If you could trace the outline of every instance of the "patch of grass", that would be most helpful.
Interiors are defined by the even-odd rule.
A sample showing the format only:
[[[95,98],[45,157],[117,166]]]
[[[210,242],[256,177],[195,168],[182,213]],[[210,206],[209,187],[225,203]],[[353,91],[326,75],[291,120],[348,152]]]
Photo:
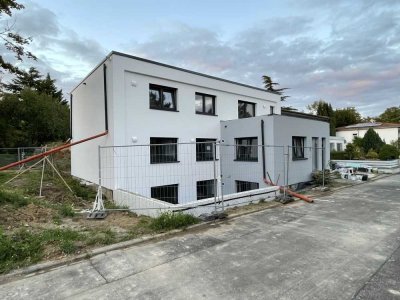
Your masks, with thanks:
[[[53,223],[56,225],[61,225],[62,223],[62,221],[60,215],[56,214],[58,215],[53,216]]]
[[[125,205],[126,206],[123,206],[117,205],[114,201],[106,200],[105,199],[104,204],[105,209],[128,209],[129,207]]]
[[[108,245],[117,242],[116,234],[112,230],[108,228],[109,229],[105,229],[98,231],[99,230],[94,231],[90,234],[89,235],[85,244],[91,246],[96,245]]]
[[[22,195],[18,193],[0,189],[0,204],[10,204],[14,207],[17,208],[25,206],[29,204],[29,198]]]
[[[38,239],[36,235],[25,230],[21,230],[17,232],[11,236],[6,236],[0,227],[0,273],[3,273],[15,268],[29,265],[37,262],[41,260],[43,256],[43,247],[40,239]]]
[[[76,252],[77,248],[75,242],[87,239],[86,238],[86,235],[82,234],[77,231],[72,230],[68,229],[47,229],[42,232],[39,237],[40,241],[44,244],[54,244],[58,246],[60,250],[65,254],[71,254]]]
[[[93,200],[96,196],[96,191],[95,191],[89,187],[86,186],[80,183],[80,181],[72,177],[70,177],[66,179],[69,186],[70,186],[73,191],[75,195],[85,200]]]
[[[72,206],[71,205],[63,204],[59,207],[59,212],[60,216],[65,217],[73,217],[75,216],[75,212]]]
[[[188,214],[184,214],[180,212],[176,213],[172,212],[163,212],[159,217],[152,219],[149,225],[150,228],[156,231],[165,231],[182,228],[185,228],[191,225],[198,223],[200,219],[198,219],[193,216]]]

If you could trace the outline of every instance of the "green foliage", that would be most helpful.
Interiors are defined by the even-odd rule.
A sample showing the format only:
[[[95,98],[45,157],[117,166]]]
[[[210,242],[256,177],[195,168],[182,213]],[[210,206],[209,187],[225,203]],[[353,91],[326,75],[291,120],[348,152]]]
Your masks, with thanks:
[[[336,131],[336,122],[334,114],[334,111],[330,103],[328,103],[323,100],[318,100],[320,101],[315,101],[310,105],[306,107],[313,113],[320,116],[325,116],[330,118],[330,135],[334,136]]]
[[[13,207],[18,208],[24,206],[26,206],[29,202],[30,199],[28,197],[24,197],[24,196],[18,193],[14,192],[7,191],[2,189],[0,189],[0,205],[3,204],[11,204]]]
[[[354,136],[352,143],[357,147],[363,148],[363,138],[358,137],[357,135],[355,138]]]
[[[359,112],[353,107],[349,107],[341,109],[336,109],[335,112],[336,127],[341,127],[354,124],[360,123],[362,120],[362,118]]]
[[[345,152],[347,159],[354,159],[354,158],[356,154],[356,146],[354,144],[350,143],[349,142],[346,146]]]
[[[378,159],[379,156],[377,152],[376,153],[373,149],[369,149],[369,150],[366,155],[366,158],[369,159]]]
[[[15,94],[4,94],[0,106],[0,147],[37,146],[43,145],[47,142],[57,140],[65,140],[69,135],[69,107],[62,104],[49,95],[41,94],[36,91],[28,89],[23,89],[19,95]]]
[[[0,31],[0,37],[4,44],[2,54],[5,51],[11,52],[10,53],[4,53],[4,56],[9,56],[11,53],[18,61],[22,61],[24,57],[36,60],[36,58],[31,52],[26,50],[25,47],[27,45],[32,41],[31,38],[25,38],[18,33],[13,31],[13,22],[10,22],[11,26],[7,21],[2,20],[2,24],[5,26]],[[0,5],[0,19],[5,16],[12,17],[12,10],[20,10],[25,7],[14,0],[1,0]],[[0,73],[6,71],[12,74],[22,74],[21,70],[17,66],[5,61],[3,55],[0,55]]]
[[[377,119],[378,121],[385,122],[389,122],[400,123],[400,106],[398,107],[391,107],[386,109]]]
[[[372,149],[377,152],[379,152],[380,148],[384,145],[384,143],[381,139],[379,135],[371,128],[369,128],[362,140],[362,145],[363,149]]]
[[[6,236],[0,227],[0,273],[6,272],[14,268],[19,267],[25,266],[30,264],[35,263],[41,260],[43,256],[43,247],[40,239],[38,239],[36,235],[29,232],[25,230],[21,230],[17,232],[11,236]]]
[[[65,217],[73,217],[75,216],[75,212],[72,206],[67,204],[63,204],[59,209],[59,212],[60,216]]]
[[[109,229],[97,230],[88,236],[86,244],[89,245],[107,245],[115,243],[117,240],[115,232],[108,228]]]
[[[279,85],[279,83],[273,82],[271,77],[266,75],[265,74],[262,78],[264,85],[265,89],[268,91],[276,93],[279,95],[281,95],[281,101],[282,101],[291,96],[285,96],[283,92],[289,88],[277,88],[275,87]]]
[[[386,144],[381,147],[379,154],[379,159],[383,160],[398,159],[400,154],[398,149],[395,146],[389,145]]]
[[[199,220],[193,216],[188,214],[169,212],[163,212],[159,217],[152,219],[150,224],[149,225],[151,229],[158,231],[163,231],[182,228],[195,224],[199,222]]]
[[[345,151],[332,151],[330,154],[331,159],[334,160],[343,160],[348,158],[348,157]]]
[[[332,179],[331,176],[330,170],[328,169],[327,169],[323,171],[319,170],[313,171],[312,174],[312,178],[315,184],[320,185],[322,185],[324,182],[325,185],[330,183]]]

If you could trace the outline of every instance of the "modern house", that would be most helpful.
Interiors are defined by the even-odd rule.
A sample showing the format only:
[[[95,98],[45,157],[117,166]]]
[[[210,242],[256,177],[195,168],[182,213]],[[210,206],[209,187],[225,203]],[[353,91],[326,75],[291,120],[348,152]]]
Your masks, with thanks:
[[[381,138],[384,142],[388,144],[398,140],[400,137],[400,123],[395,123],[373,122],[368,123],[360,123],[336,128],[336,136],[344,138],[347,143],[351,143],[354,137],[358,137],[363,138],[368,129],[372,128]]]
[[[344,151],[348,142],[344,137],[338,136],[330,136],[329,140],[330,146],[330,151]],[[351,142],[350,140],[349,142]]]
[[[108,135],[73,147],[71,151],[71,175],[97,184],[101,176],[101,186],[113,191],[115,201],[124,196],[124,204],[135,206],[129,199],[134,198],[140,202],[160,206],[164,203],[178,205],[200,201],[207,203],[208,199],[235,194],[248,197],[259,195],[277,190],[266,185],[263,180],[267,175],[274,183],[283,184],[284,175],[288,184],[296,184],[310,180],[312,171],[326,165],[329,160],[329,151],[322,150],[329,140],[329,119],[322,117],[281,110],[279,95],[259,88],[117,52],[111,52],[71,93],[71,124],[73,140],[78,140],[108,130]]]

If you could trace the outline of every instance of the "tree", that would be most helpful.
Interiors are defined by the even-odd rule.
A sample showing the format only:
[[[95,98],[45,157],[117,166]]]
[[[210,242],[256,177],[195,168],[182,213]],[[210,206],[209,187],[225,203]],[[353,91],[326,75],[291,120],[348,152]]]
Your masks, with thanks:
[[[377,119],[379,121],[383,122],[387,122],[400,123],[400,106],[398,107],[391,107],[386,109]]]
[[[36,57],[29,51],[27,51],[25,47],[31,42],[31,38],[25,38],[18,33],[13,31],[13,25],[8,25],[8,22],[4,29],[0,32],[0,36],[4,43],[5,48],[12,53],[13,53],[15,58],[19,61],[23,61],[23,58],[28,58],[36,60]],[[0,0],[0,19],[5,16],[12,16],[12,10],[20,10],[25,7],[14,0]],[[20,74],[20,69],[12,64],[12,63],[5,61],[3,55],[0,55],[0,73],[6,71],[12,74]]]
[[[313,113],[314,114],[321,116],[325,116],[330,118],[330,135],[334,137],[336,130],[336,121],[334,111],[330,103],[328,103],[321,99],[322,100],[315,101],[311,104],[307,106],[307,109]]]
[[[57,101],[64,105],[68,103],[63,97],[62,90],[57,88],[55,85],[55,79],[51,78],[49,72],[44,80],[43,77],[36,68],[32,67],[27,71],[29,72],[22,71],[16,75],[16,77],[8,84],[3,84],[4,88],[10,92],[16,94],[20,94],[22,90],[26,89],[30,89],[35,90],[39,93],[43,93],[52,97]]]
[[[39,146],[51,141],[64,140],[69,136],[69,107],[55,100],[52,96],[30,89],[24,89],[18,94],[4,94],[0,103],[0,147],[37,146]]]
[[[391,145],[383,145],[380,152],[379,153],[379,159],[384,160],[394,159],[398,159],[399,157],[399,152],[397,148]]]
[[[335,112],[336,127],[341,127],[359,123],[363,120],[359,112],[353,107],[346,107],[348,108],[336,109]]]
[[[287,88],[276,88],[274,87],[279,85],[279,83],[273,82],[270,76],[265,75],[261,77],[263,80],[264,86],[267,91],[276,93],[279,95],[281,95],[281,101],[282,101],[291,96],[283,95],[285,90],[289,89]]]
[[[362,140],[362,146],[365,151],[369,151],[371,149],[377,152],[379,152],[380,148],[385,144],[377,133],[371,128],[369,128]]]

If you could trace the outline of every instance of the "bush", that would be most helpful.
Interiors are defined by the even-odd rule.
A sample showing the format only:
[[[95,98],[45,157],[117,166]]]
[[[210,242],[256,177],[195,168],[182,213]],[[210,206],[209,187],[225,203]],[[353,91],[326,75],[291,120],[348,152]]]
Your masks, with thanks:
[[[331,159],[336,160],[343,160],[348,158],[345,152],[346,151],[332,151],[330,155]]]
[[[73,217],[75,216],[75,212],[72,206],[71,205],[63,204],[59,209],[59,214],[63,217]]]
[[[371,148],[366,155],[366,158],[369,159],[378,159],[379,156],[377,152],[376,152]]]
[[[377,133],[371,128],[369,128],[362,140],[362,146],[365,150],[368,149],[372,149],[376,151],[379,151],[384,144],[385,144]]]
[[[29,203],[29,199],[20,194],[13,192],[6,191],[4,190],[0,190],[0,204],[10,204],[17,208],[24,206],[25,206]]]
[[[322,171],[318,170],[312,172],[312,176],[314,183],[318,185],[322,185],[324,180],[324,183],[325,185],[331,182],[331,175],[330,170],[326,169],[324,172],[324,177]]]
[[[195,224],[199,222],[199,220],[193,216],[188,214],[169,212],[163,212],[159,217],[152,219],[150,224],[148,225],[154,230],[159,231],[163,231],[181,228],[184,228],[191,225]]]
[[[379,153],[379,159],[383,160],[398,159],[399,157],[399,152],[395,146],[385,144],[381,149]]]

